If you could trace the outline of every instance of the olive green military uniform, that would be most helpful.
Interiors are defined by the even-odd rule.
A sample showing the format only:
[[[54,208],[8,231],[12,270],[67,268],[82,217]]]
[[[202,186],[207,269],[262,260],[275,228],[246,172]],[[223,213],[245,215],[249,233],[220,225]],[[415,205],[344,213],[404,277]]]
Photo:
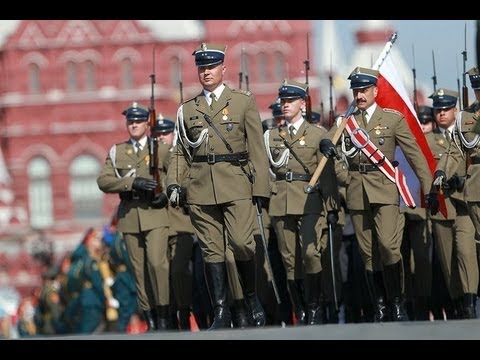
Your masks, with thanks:
[[[147,145],[140,152],[138,157],[130,140],[116,145],[116,158],[113,162],[109,154],[97,180],[100,189],[106,193],[119,193],[122,199],[118,209],[118,230],[122,232],[129,256],[133,266],[140,308],[145,311],[152,309],[156,306],[165,306],[169,304],[169,272],[168,233],[169,220],[167,208],[155,208],[151,206],[152,194],[147,192],[132,190],[133,176],[124,176],[135,168],[137,177],[151,178],[149,171],[149,150]],[[168,144],[158,143],[158,167],[161,181],[165,181],[166,171],[170,156]],[[114,163],[120,176],[115,175]]]

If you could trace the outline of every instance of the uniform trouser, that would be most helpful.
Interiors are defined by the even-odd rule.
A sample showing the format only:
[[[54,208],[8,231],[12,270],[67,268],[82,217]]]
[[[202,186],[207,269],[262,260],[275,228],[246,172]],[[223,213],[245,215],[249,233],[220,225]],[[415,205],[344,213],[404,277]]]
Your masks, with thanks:
[[[322,242],[325,241],[326,245],[325,251],[322,255],[322,285],[323,299],[327,302],[334,302],[333,282],[329,235],[328,228],[323,230],[322,234]],[[342,236],[343,226],[337,224],[333,230],[333,253],[335,277],[335,288],[337,300],[339,303],[342,298],[342,287],[343,283],[340,265],[340,258],[339,256],[342,244],[343,234]]]
[[[480,242],[480,202],[469,202],[471,201],[467,202],[468,212],[471,219],[473,223],[475,230],[475,239]]]
[[[427,297],[431,295],[432,277],[432,265],[430,253],[432,243],[431,228],[431,222],[421,218],[413,219],[406,215],[405,236],[408,237],[410,248],[413,254],[413,260],[411,264],[411,273],[415,275],[414,282],[414,296]]]
[[[444,276],[452,299],[456,299],[465,293],[477,293],[479,278],[479,273],[476,254],[476,247],[474,239],[474,228],[471,220],[465,211],[458,211],[457,207],[457,216],[455,220],[432,220],[434,235],[436,243],[436,248]]]
[[[170,278],[173,294],[173,298],[178,309],[183,308],[190,308],[192,301],[192,270],[190,266],[192,255],[194,235],[190,233],[178,233],[178,234],[170,237],[169,242],[171,258],[170,269]]]
[[[277,237],[278,246],[287,275],[288,280],[302,279],[304,272],[308,274],[315,274],[322,271],[321,254],[326,248],[326,237],[322,235],[322,225],[324,225],[324,218],[317,214],[306,214],[302,215],[296,215],[278,216],[272,217],[272,221]]]
[[[383,271],[383,265],[390,265],[395,264],[402,259],[400,248],[402,239],[405,220],[404,215],[400,213],[398,205],[370,204],[363,210],[350,210],[350,214],[359,246],[360,253],[367,271]]]
[[[253,233],[254,210],[251,199],[244,199],[216,205],[198,205],[192,204],[189,206],[191,219],[202,250],[203,258],[206,263],[226,262],[226,253],[227,243],[231,248],[234,255],[235,261],[247,261],[253,258],[255,253],[255,242]]]
[[[129,257],[131,261],[134,273],[139,304],[140,308],[145,311],[152,309],[157,305],[169,305],[169,260],[170,258],[168,246],[168,227],[161,227],[138,233],[124,233],[123,235]]]

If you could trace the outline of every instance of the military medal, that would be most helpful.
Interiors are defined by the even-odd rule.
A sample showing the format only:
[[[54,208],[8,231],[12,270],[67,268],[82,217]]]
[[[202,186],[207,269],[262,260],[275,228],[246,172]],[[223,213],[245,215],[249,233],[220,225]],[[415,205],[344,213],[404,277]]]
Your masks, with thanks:
[[[128,149],[127,152],[128,155],[130,155],[134,152],[133,151],[132,149]]]
[[[150,158],[150,157],[151,156],[147,155],[145,157],[145,161],[148,165]]]
[[[381,132],[378,128],[375,132],[376,135],[380,135],[381,133]]]
[[[444,141],[445,140],[441,139],[438,141],[438,144],[443,145]]]
[[[304,136],[303,135],[300,139],[299,144],[302,146],[306,145],[305,144]]]
[[[222,111],[223,116],[222,119],[223,121],[227,121],[228,119],[228,112],[229,114],[228,108],[224,108]],[[229,132],[231,129],[231,127],[229,131],[228,126],[227,129]]]
[[[288,134],[286,132],[282,130],[279,135],[283,138]]]

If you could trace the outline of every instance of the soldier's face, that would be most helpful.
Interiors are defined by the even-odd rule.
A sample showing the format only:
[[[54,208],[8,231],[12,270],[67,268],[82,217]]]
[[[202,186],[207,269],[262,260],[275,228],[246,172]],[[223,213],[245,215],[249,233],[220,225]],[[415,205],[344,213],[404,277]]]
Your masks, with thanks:
[[[375,101],[375,99],[378,93],[378,89],[377,86],[370,86],[370,87],[359,89],[353,89],[353,96],[356,102],[357,107],[361,110],[365,110],[369,108]]]
[[[199,81],[206,90],[212,91],[222,84],[223,80],[223,76],[226,69],[225,65],[221,62],[220,64],[208,66],[201,66],[197,67]]]
[[[158,134],[156,137],[157,141],[164,143],[171,146],[173,145],[174,133],[175,132],[168,132],[170,133],[166,133]]]
[[[457,112],[457,108],[455,107],[450,107],[452,108],[444,109],[435,109],[433,110],[436,122],[439,127],[446,129],[451,126],[454,122],[455,120],[455,116]]]
[[[292,120],[295,120],[300,119],[301,115],[302,108],[305,106],[305,102],[302,98],[298,98],[294,99],[283,98],[282,100],[281,98],[281,106],[284,117],[287,121],[292,122]]]
[[[148,121],[142,121],[136,120],[134,121],[127,121],[126,124],[128,132],[131,138],[137,141],[144,137],[146,135],[149,125]]]

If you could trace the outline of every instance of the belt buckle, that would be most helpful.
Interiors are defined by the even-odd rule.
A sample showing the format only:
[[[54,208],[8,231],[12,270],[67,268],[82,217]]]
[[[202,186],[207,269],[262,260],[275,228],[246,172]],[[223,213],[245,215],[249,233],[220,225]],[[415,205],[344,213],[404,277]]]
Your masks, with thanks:
[[[207,163],[210,164],[215,164],[216,160],[215,162],[215,153],[211,153],[207,154]]]
[[[358,168],[360,173],[367,173],[367,164],[363,164],[359,163]]]
[[[292,182],[293,180],[293,172],[289,171],[285,173],[285,180],[288,182]]]

